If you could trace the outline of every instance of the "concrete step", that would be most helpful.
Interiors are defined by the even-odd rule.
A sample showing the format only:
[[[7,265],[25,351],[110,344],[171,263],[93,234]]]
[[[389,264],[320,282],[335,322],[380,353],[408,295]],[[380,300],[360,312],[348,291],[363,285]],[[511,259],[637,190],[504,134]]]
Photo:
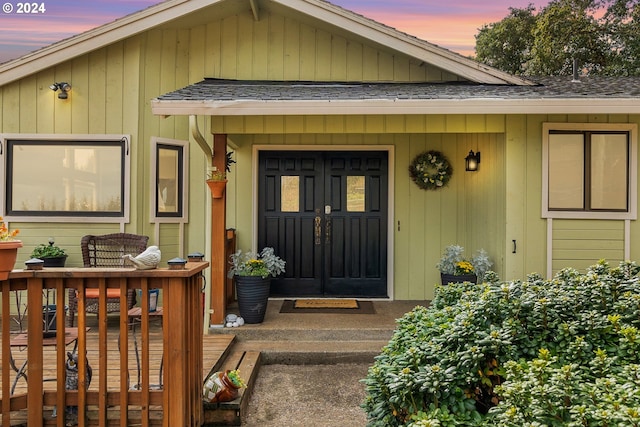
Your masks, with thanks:
[[[391,327],[373,328],[323,328],[319,327],[307,328],[277,327],[267,327],[262,324],[254,326],[246,324],[238,327],[212,328],[209,333],[231,334],[235,335],[237,341],[338,341],[346,342],[355,341],[383,341],[388,342],[392,336],[394,331]]]
[[[259,351],[261,355],[261,363],[266,364],[286,364],[297,365],[351,363],[373,363],[375,356],[379,355],[383,347],[387,344],[389,340],[360,340],[338,341],[325,341],[285,340],[278,341],[250,340],[237,340],[234,344],[234,350],[249,352]]]

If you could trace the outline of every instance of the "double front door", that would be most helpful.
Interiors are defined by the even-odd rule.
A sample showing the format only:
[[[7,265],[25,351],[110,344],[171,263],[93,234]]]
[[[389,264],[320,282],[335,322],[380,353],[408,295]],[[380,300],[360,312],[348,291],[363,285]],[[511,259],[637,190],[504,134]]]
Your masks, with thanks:
[[[259,157],[258,248],[273,247],[278,255],[286,261],[286,273],[272,281],[271,296],[387,297],[387,248],[388,156],[387,151],[261,151]]]

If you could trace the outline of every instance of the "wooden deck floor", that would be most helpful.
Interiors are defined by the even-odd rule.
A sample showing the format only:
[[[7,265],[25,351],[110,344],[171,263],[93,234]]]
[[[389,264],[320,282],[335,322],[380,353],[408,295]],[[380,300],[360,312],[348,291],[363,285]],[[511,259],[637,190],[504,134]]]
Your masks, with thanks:
[[[212,369],[219,369],[228,353],[235,338],[234,335],[214,334],[212,335],[203,335],[203,379],[209,374]],[[109,328],[107,346],[108,373],[107,384],[107,389],[119,389],[120,371],[119,335],[117,330]],[[150,338],[150,383],[155,386],[160,383],[159,373],[162,356],[162,347],[160,326],[151,326]],[[93,369],[93,376],[89,390],[97,390],[99,381],[98,366],[98,350],[97,327],[87,333],[87,357],[89,362]],[[133,336],[130,336],[128,361],[129,381],[130,389],[139,383],[138,372]],[[55,347],[44,347],[44,362],[45,378],[55,379],[56,375],[55,369],[56,353]],[[13,347],[12,353],[17,369],[21,367],[25,360],[27,354],[26,349]],[[16,384],[14,396],[26,393],[26,381],[21,377]],[[20,425],[21,416],[14,412],[11,416],[11,425]],[[45,390],[55,390],[55,381],[48,381],[43,384]],[[11,377],[12,385],[16,376],[15,372],[11,371]],[[136,335],[139,350],[140,352],[140,336]],[[71,351],[73,347],[70,344],[66,351]]]

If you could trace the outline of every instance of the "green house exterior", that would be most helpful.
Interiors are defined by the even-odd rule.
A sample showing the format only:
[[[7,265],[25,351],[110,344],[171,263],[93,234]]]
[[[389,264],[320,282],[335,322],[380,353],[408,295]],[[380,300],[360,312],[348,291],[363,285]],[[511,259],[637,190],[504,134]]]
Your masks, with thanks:
[[[547,277],[566,265],[582,269],[605,257],[611,264],[640,257],[640,229],[636,221],[637,185],[637,128],[640,121],[639,81],[632,79],[609,79],[606,85],[590,78],[574,83],[570,77],[533,81],[511,76],[321,0],[170,0],[0,65],[0,135],[3,139],[2,214],[13,228],[20,228],[23,244],[16,267],[20,268],[35,246],[52,238],[69,253],[67,266],[81,266],[80,236],[121,231],[150,235],[150,243],[161,247],[163,262],[199,250],[209,260],[211,196],[204,182],[210,161],[200,137],[211,147],[213,135],[225,135],[234,159],[226,191],[226,227],[236,229],[238,248],[256,250],[259,243],[259,153],[269,151],[349,152],[383,151],[387,155],[386,217],[384,227],[386,299],[430,300],[440,279],[436,265],[445,246],[459,243],[469,255],[483,247],[494,263],[493,269],[504,279],[521,279],[533,271]],[[14,140],[119,140],[126,136],[125,198],[122,215],[87,219],[66,215],[26,215],[7,212],[9,162],[5,145]],[[548,165],[545,161],[548,133],[555,130],[595,132],[621,131],[627,135],[626,204],[623,209],[561,212],[545,210]],[[180,216],[156,216],[156,143],[183,148],[185,175],[179,198],[185,202]],[[438,150],[452,163],[453,173],[447,187],[425,191],[412,182],[407,169],[418,153]],[[224,95],[214,85],[239,82],[255,84],[255,92],[247,94],[241,88]],[[464,161],[470,150],[483,154],[478,172],[466,172]],[[64,100],[48,87],[56,82],[68,82],[72,88]],[[214,79],[212,93],[193,93],[205,79]],[[393,88],[420,95],[392,97]],[[45,182],[51,169],[32,172]],[[354,90],[368,90],[362,97],[353,96]]]

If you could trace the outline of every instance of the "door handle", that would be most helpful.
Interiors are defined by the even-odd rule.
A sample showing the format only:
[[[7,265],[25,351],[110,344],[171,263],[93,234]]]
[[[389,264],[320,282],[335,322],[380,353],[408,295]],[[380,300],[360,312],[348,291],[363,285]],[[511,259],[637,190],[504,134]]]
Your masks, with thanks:
[[[321,218],[319,215],[315,217],[314,222],[314,241],[315,245],[321,245],[321,233],[322,235],[321,228]]]
[[[325,227],[325,244],[327,244],[327,245],[331,243],[331,218],[330,216],[326,216],[325,221],[326,222]]]

